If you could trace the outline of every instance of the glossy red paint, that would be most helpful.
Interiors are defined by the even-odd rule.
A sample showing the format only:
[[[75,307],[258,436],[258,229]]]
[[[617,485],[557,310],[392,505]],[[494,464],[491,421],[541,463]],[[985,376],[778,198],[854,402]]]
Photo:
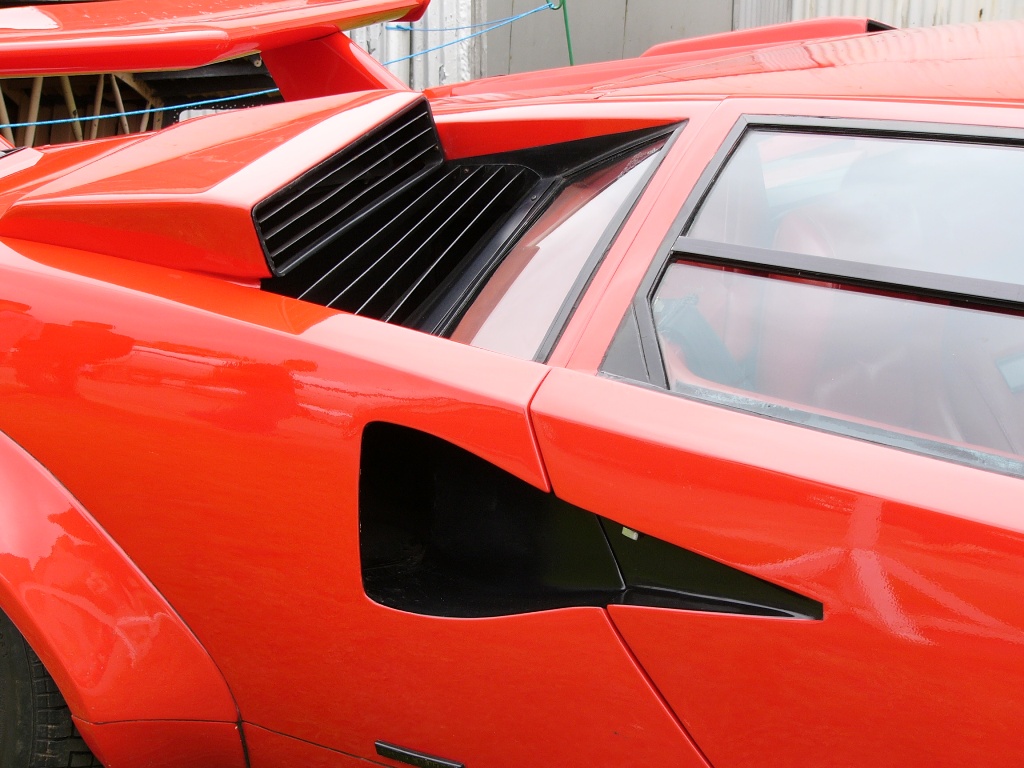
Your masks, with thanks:
[[[329,36],[288,46],[264,51],[261,57],[284,98],[290,101],[365,90],[408,90],[407,86],[345,35],[339,32]],[[317,77],[310,77],[311,70],[317,72]]]
[[[189,68],[311,40],[375,22],[404,18],[411,21],[421,16],[430,0],[321,0],[317,2],[242,2],[238,0],[205,0],[201,3],[184,3],[173,0],[147,0],[146,4],[131,0],[107,0],[102,3],[75,3],[0,9],[0,71],[8,75],[57,74]]]
[[[224,680],[202,646],[136,566],[71,495],[41,465],[4,434],[0,435],[0,605],[47,666],[75,714],[93,722],[145,719],[236,720],[238,714]],[[6,300],[0,302],[4,358],[32,353],[30,347],[10,352],[11,332],[18,333],[23,306]],[[13,384],[5,375],[3,389]],[[101,332],[82,327],[87,335]],[[107,343],[112,350],[118,342],[111,339]]]
[[[4,210],[25,193],[50,181],[60,178],[67,173],[104,155],[118,150],[141,139],[140,135],[115,137],[87,142],[78,142],[38,148],[24,148],[3,158],[0,168],[0,211]]]
[[[356,95],[208,119],[147,140],[126,139],[0,158],[1,209],[25,195],[61,215],[8,231],[18,205],[0,223],[0,424],[69,489],[45,474],[38,516],[1,512],[21,538],[0,548],[0,563],[27,561],[26,543],[49,548],[61,567],[0,572],[0,598],[68,693],[84,734],[108,765],[168,764],[165,744],[185,750],[175,764],[241,765],[235,714],[222,679],[180,670],[209,651],[238,702],[253,766],[395,764],[374,755],[377,738],[475,765],[706,765],[1014,764],[1022,709],[1024,530],[1019,514],[1020,480],[727,410],[592,375],[658,250],[678,233],[678,209],[743,114],[780,114],[1024,127],[1017,111],[976,105],[986,100],[1018,104],[1024,92],[1015,76],[1021,24],[957,32],[916,31],[789,45],[783,32],[756,33],[779,44],[755,53],[717,49],[713,39],[673,47],[672,55],[439,89],[429,94],[448,157],[470,157],[688,120],[606,257],[545,367],[259,291],[252,242],[232,236],[223,208],[239,211],[376,123],[353,115],[417,98],[413,94]],[[370,602],[362,589],[358,534],[359,449],[363,428],[376,420],[405,425],[443,438],[572,503],[819,600],[825,620],[782,620],[625,606],[567,609],[491,619],[455,619],[408,614]],[[348,1],[238,9],[231,45],[291,46],[267,57],[289,97],[385,82],[323,18],[337,12],[396,14],[423,4]],[[63,591],[105,608],[84,568],[143,585],[129,599],[184,621],[159,670],[142,664],[137,685],[111,677],[102,701],[89,699],[76,666],[110,656],[105,623],[90,630],[69,606],[28,613],[29,600],[59,575]],[[200,260],[170,242],[169,220],[139,218],[147,232],[126,235],[124,204],[183,201],[197,230],[228,236]],[[158,34],[148,27],[123,33],[148,39],[154,62],[213,56],[208,28]],[[74,238],[55,232],[97,200],[110,211],[103,238],[79,222]],[[111,62],[115,45],[103,40],[74,48],[61,62]],[[217,685],[222,693],[186,698],[184,685]],[[338,68],[306,87],[303,69]],[[97,560],[81,560],[79,542],[87,541]],[[120,13],[125,1],[93,5]],[[134,262],[157,252],[161,266]]]
[[[23,194],[0,218],[0,235],[76,247],[124,258],[241,278],[270,277],[269,268],[254,225],[252,211],[256,204],[373,127],[421,98],[416,94],[373,91],[277,105],[254,111],[231,112],[185,122],[109,153]]]
[[[959,764],[1016,765],[1021,739],[1014,724],[1024,713],[1024,699],[1018,683],[1024,671],[1024,602],[1024,522],[1019,515],[1020,480],[716,407],[617,381],[556,369],[544,381],[532,407],[541,449],[557,495],[632,528],[705,555],[823,602],[824,621],[731,616],[614,605],[610,615],[641,663],[716,768],[758,765]]]
[[[653,98],[706,93],[739,96],[846,96],[858,99],[959,100],[1020,103],[1024,98],[1024,74],[1019,62],[1024,54],[1024,20],[945,27],[913,28],[835,40],[812,41],[682,66],[668,61],[660,70],[626,77],[595,87],[595,92]]]
[[[249,768],[275,768],[292,765],[310,768],[367,768],[378,765],[394,765],[389,761],[373,762],[333,750],[329,750],[318,746],[249,724],[245,724],[244,729],[249,759]]]
[[[507,101],[490,104],[485,101],[468,108],[464,103],[452,108],[444,102],[432,104],[435,120],[446,157],[456,159],[486,155],[672,124],[680,121],[680,110],[677,105],[637,104],[632,109],[624,110],[619,106],[580,102],[535,102],[524,100],[511,103]]]
[[[730,54],[753,48],[766,48],[773,45],[796,42],[801,43],[819,39],[852,36],[862,37],[866,32],[877,31],[883,25],[866,18],[837,17],[809,19],[668,42],[652,46],[640,56],[647,57],[683,53],[704,53],[709,55]]]
[[[703,764],[626,650],[602,609],[584,608],[493,619],[456,620],[406,614],[371,603],[362,593],[355,510],[359,440],[363,424],[383,420],[418,428],[452,441],[543,488],[547,485],[525,410],[547,369],[376,322],[321,310],[320,320],[293,328],[288,315],[310,311],[298,302],[205,278],[100,257],[21,246],[0,256],[5,287],[21,306],[11,346],[19,351],[7,364],[0,421],[55,471],[153,580],[216,658],[248,722],[351,754],[372,757],[375,739],[389,739],[423,751],[485,764],[555,763],[582,766],[640,756],[649,765]],[[167,297],[190,293],[190,305],[153,297],[139,288],[161,288]],[[33,338],[44,338],[45,359],[20,352]],[[491,739],[495,731],[524,733],[513,743]],[[117,272],[116,286],[97,280]],[[146,508],[146,525],[138,525],[139,508]]]
[[[181,768],[185,766],[201,766],[205,768],[248,768],[238,724],[188,721],[122,722],[97,725],[75,718],[75,724],[95,755],[106,768]]]

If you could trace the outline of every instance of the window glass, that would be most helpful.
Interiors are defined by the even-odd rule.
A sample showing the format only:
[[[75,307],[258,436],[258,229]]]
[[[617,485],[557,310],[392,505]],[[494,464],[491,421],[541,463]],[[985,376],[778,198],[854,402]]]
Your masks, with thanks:
[[[533,359],[538,353],[562,306],[609,226],[613,223],[627,200],[639,194],[641,183],[665,141],[661,141],[597,171],[566,187],[512,249],[468,309],[451,335],[451,339],[525,359]]]
[[[671,390],[801,423],[806,423],[1018,474],[1024,458],[1024,317],[860,289],[838,284],[679,261],[670,264],[655,294],[652,310]]]
[[[1024,285],[1024,233],[1019,208],[1024,196],[1024,148],[959,142],[841,135],[820,135],[759,129],[748,131],[701,206],[687,233],[690,237],[726,243]]]

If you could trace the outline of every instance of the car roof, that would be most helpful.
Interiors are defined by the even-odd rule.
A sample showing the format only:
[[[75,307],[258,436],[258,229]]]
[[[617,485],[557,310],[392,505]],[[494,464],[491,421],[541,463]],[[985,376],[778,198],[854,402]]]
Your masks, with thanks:
[[[1017,20],[872,32],[833,39],[818,39],[737,52],[709,50],[700,55],[688,52],[487,79],[434,92],[438,95],[453,97],[503,93],[507,95],[570,94],[586,93],[592,96],[653,99],[740,95],[751,96],[963,101],[982,103],[1019,103],[1024,101],[1024,21]]]

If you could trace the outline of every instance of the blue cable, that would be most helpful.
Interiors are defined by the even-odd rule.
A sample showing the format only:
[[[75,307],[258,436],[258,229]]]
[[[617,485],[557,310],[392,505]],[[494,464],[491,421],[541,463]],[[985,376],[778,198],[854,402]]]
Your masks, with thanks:
[[[415,27],[411,25],[389,24],[385,25],[385,29],[390,31],[427,32],[436,32],[459,31],[494,25],[494,28],[511,23],[538,11],[547,9],[558,10],[562,6],[549,2],[544,5],[516,16],[507,17],[502,19],[448,28],[427,28]]]
[[[92,116],[83,116],[32,122],[0,124],[0,128],[19,128],[33,126],[45,126],[88,122],[154,113],[174,111],[229,102],[278,93],[280,89],[274,88],[261,91],[238,95],[204,100],[165,107],[157,107]],[[453,31],[483,27],[487,27],[473,34],[382,63],[386,66],[417,57],[429,53],[475,38],[500,27],[508,25],[541,11],[561,9],[564,0],[552,1],[517,15],[496,21],[486,22],[458,27],[434,29],[419,29],[397,25],[386,25],[387,29],[403,31],[436,32]]]
[[[500,27],[513,23],[541,11],[558,9],[562,6],[550,2],[518,15],[496,22],[489,22],[490,26],[472,34],[426,49],[382,63],[386,66],[407,60],[451,46],[480,36]],[[429,31],[425,30],[413,29],[410,31]]]
[[[227,97],[223,97],[166,107],[159,107],[93,116],[81,116],[77,118],[67,118],[27,123],[0,124],[0,127],[17,128],[33,126],[57,125],[78,122],[85,122],[153,113],[179,110],[239,100],[276,93],[280,90],[276,88],[256,92]]]

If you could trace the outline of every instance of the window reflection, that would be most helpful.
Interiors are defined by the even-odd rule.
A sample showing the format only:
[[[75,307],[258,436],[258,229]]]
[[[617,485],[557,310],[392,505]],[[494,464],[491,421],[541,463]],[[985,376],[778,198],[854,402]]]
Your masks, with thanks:
[[[968,277],[1024,284],[1024,232],[1018,210],[1024,191],[1024,148],[949,141],[782,132],[750,130],[730,159],[687,232],[692,238]]]
[[[524,359],[534,359],[562,306],[610,223],[614,221],[625,202],[635,193],[664,143],[659,142],[567,186],[513,248],[473,302],[451,335],[454,340]]]
[[[912,440],[941,441],[952,446],[1024,459],[1024,317],[851,289],[839,284],[745,273],[734,269],[676,262],[671,264],[655,296],[654,312],[671,390],[707,397],[708,387],[734,397],[731,403],[789,420],[806,420],[778,405],[858,423],[882,431],[896,430]]]

